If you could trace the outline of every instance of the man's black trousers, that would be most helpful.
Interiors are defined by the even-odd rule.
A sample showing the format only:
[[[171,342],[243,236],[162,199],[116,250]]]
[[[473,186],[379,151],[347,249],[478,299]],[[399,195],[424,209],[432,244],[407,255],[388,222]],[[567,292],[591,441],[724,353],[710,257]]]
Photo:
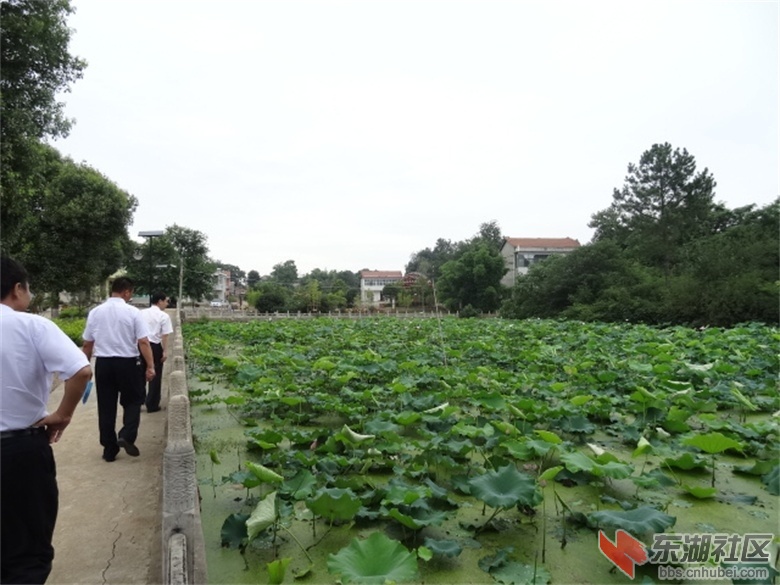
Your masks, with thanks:
[[[98,403],[100,443],[108,452],[118,452],[117,439],[121,437],[128,442],[136,443],[140,421],[141,406],[144,401],[144,376],[140,358],[106,357],[97,357],[95,364],[95,381]],[[116,428],[117,402],[123,406],[123,425],[117,436]]]
[[[0,439],[0,454],[2,465],[0,476],[0,552],[0,584],[43,584],[51,571],[53,554],[52,539],[58,511],[58,491],[54,457],[45,432],[5,439]]]
[[[162,344],[156,343],[150,343],[152,352],[155,370],[155,376],[148,384],[148,392],[145,401],[147,411],[153,412],[160,409],[163,362],[163,351]],[[141,359],[144,370],[146,369],[146,365],[145,360],[142,355]]]

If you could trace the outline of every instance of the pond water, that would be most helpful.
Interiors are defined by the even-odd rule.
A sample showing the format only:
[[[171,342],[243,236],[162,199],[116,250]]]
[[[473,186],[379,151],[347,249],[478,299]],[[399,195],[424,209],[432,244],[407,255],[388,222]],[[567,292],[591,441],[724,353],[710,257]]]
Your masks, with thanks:
[[[481,506],[470,503],[460,507],[456,516],[439,526],[422,529],[421,543],[424,536],[452,539],[462,543],[463,551],[458,557],[419,561],[419,583],[494,583],[493,578],[478,566],[479,560],[504,547],[513,546],[515,557],[525,564],[543,566],[549,573],[553,584],[582,583],[604,584],[632,582],[599,553],[597,532],[588,528],[564,525],[561,506],[557,505],[554,490],[572,510],[586,513],[615,506],[600,500],[605,494],[618,500],[631,499],[638,491],[630,480],[614,480],[606,485],[581,485],[570,487],[547,485],[544,489],[544,506],[540,504],[533,515],[522,514],[515,508],[499,515],[494,524],[497,529],[481,532],[478,542],[465,526],[483,524],[487,518]],[[244,429],[224,404],[207,404],[195,398],[193,405],[193,430],[196,446],[203,526],[210,583],[268,583],[266,564],[274,560],[276,551],[256,540],[242,557],[237,549],[222,548],[220,532],[226,518],[235,513],[251,513],[257,498],[262,496],[261,488],[247,489],[240,485],[220,482],[222,478],[242,468],[253,455],[247,452]],[[718,456],[716,473],[718,497],[710,500],[695,500],[674,486],[666,491],[640,491],[644,503],[657,506],[678,519],[672,531],[678,533],[778,533],[778,498],[769,494],[758,478],[731,473],[733,464],[745,465],[748,461]],[[297,583],[336,583],[336,578],[327,571],[327,558],[349,544],[353,538],[366,536],[378,530],[398,539],[403,536],[395,524],[329,526],[321,519],[317,521],[316,536],[312,531],[310,512],[302,505],[296,508],[292,531],[313,559],[313,569]],[[277,538],[276,557],[292,557],[284,583],[294,583],[293,574],[306,571],[309,563],[293,539],[281,531]],[[623,460],[641,466],[641,458],[631,459],[631,453],[614,438],[599,436],[595,441]],[[684,483],[709,487],[710,474],[681,474]],[[201,383],[191,378],[190,389],[207,388]],[[219,463],[214,463],[209,455],[212,450],[218,454]],[[220,388],[207,387],[219,395]]]

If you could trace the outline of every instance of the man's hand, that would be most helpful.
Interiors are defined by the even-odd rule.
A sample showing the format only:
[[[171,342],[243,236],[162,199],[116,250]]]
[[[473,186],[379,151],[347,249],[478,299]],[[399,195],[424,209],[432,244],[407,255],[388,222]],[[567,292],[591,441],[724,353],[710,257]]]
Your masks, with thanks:
[[[161,363],[164,363],[167,359],[167,351],[165,350],[163,350],[161,361]]]
[[[34,426],[44,426],[47,432],[50,445],[59,441],[65,429],[71,423],[71,418],[63,415],[57,412],[55,412],[45,417],[36,423]]]
[[[146,371],[145,377],[147,382],[153,380],[156,374],[153,366],[147,368]]]

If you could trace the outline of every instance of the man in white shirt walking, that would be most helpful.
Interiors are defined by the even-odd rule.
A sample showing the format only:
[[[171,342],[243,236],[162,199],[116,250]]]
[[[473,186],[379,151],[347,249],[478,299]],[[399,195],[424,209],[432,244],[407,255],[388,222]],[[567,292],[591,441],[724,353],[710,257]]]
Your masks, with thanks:
[[[161,391],[163,364],[167,358],[168,335],[173,332],[172,322],[169,315],[165,311],[168,305],[168,296],[159,292],[152,295],[150,308],[140,311],[147,325],[149,339],[154,363],[155,378],[148,382],[148,390],[145,401],[147,412],[155,412],[160,410]],[[144,368],[147,365],[144,359]]]
[[[0,475],[0,583],[44,583],[51,570],[54,553],[52,538],[58,511],[58,490],[54,457],[50,444],[58,441],[69,424],[92,373],[88,360],[74,343],[50,320],[26,313],[32,298],[26,272],[20,263],[4,256],[0,261],[0,460],[3,466]],[[65,381],[63,395],[57,410],[51,414],[46,411],[54,371]]]
[[[103,459],[108,462],[114,461],[121,446],[129,456],[138,456],[140,452],[135,443],[137,437],[145,389],[144,378],[148,381],[154,378],[155,373],[146,324],[139,310],[128,303],[132,296],[134,286],[133,281],[125,277],[119,277],[112,282],[111,297],[89,312],[83,336],[84,341],[82,349],[88,359],[95,355],[95,383],[98,402],[98,415],[100,443],[103,447]],[[117,435],[116,429],[117,399],[123,408],[123,425]],[[141,367],[139,350],[146,363],[145,374]]]

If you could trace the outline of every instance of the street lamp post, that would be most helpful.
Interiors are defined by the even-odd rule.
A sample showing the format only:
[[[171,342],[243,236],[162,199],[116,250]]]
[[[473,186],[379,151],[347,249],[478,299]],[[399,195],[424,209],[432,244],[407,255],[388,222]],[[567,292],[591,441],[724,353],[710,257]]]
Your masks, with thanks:
[[[152,305],[153,271],[153,261],[152,246],[153,238],[163,236],[165,232],[162,230],[150,230],[148,231],[140,231],[138,234],[139,237],[147,238],[149,242],[149,304]]]

